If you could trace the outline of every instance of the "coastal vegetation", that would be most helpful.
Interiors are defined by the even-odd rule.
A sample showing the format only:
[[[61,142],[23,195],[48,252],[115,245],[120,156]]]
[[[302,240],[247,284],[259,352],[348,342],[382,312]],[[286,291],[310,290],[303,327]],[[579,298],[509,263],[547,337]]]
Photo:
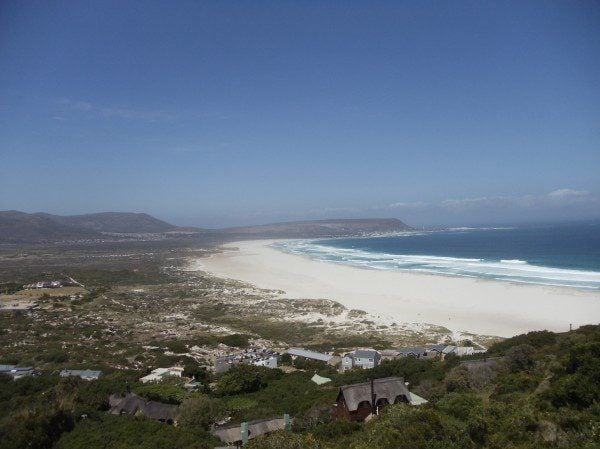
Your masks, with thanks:
[[[115,371],[94,382],[59,377],[48,371],[37,377],[25,377],[14,381],[5,376],[0,377],[0,408],[9,411],[0,418],[0,447],[62,448],[89,447],[121,447],[184,448],[213,447],[219,443],[208,431],[215,421],[229,415],[234,423],[290,413],[294,418],[292,430],[258,438],[247,444],[249,448],[383,448],[592,448],[600,445],[600,326],[589,325],[568,333],[534,332],[493,344],[488,357],[478,356],[462,360],[452,356],[444,360],[421,360],[410,357],[384,363],[372,370],[355,370],[341,374],[327,366],[317,372],[332,379],[331,383],[319,386],[309,381],[314,371],[297,371],[287,374],[278,369],[241,366],[220,375],[206,374],[204,381],[216,387],[208,391],[188,392],[174,379],[158,384],[138,384],[139,371]],[[327,409],[335,400],[339,386],[385,376],[401,376],[410,382],[411,390],[428,399],[428,404],[416,408],[403,404],[387,406],[377,418],[365,424],[333,420]],[[107,414],[109,394],[124,392],[128,388],[149,399],[179,404],[179,425],[175,427],[140,417],[116,416]]]
[[[284,356],[278,369],[243,366],[218,375],[205,369],[218,351],[242,349],[255,344],[282,349],[295,345],[340,353],[355,346],[390,347],[425,343],[445,334],[353,323],[366,319],[364,314],[328,300],[282,300],[275,291],[262,290],[240,282],[216,278],[189,268],[189,261],[217,251],[209,244],[194,246],[162,241],[78,246],[3,247],[0,251],[2,293],[0,300],[19,294],[40,305],[36,309],[0,310],[0,363],[35,367],[41,375],[16,379],[0,377],[0,448],[173,448],[215,447],[221,443],[208,432],[215,422],[228,417],[231,423],[291,414],[293,430],[251,440],[249,448],[446,448],[535,448],[542,447],[591,448],[600,445],[600,326],[585,326],[568,333],[532,332],[501,341],[472,335],[473,342],[489,346],[488,354],[463,358],[448,356],[444,361],[407,358],[386,362],[371,370],[354,370],[341,374],[324,363],[293,363]],[[389,406],[370,423],[335,422],[329,412],[340,386],[386,376],[400,376],[410,383],[410,390],[430,401],[417,409],[402,405]],[[179,405],[177,427],[140,417],[109,415],[109,394],[125,394],[130,391],[150,400]],[[139,379],[155,367],[181,365],[186,376],[194,377],[200,384],[194,392],[184,388],[181,380],[173,378],[154,384],[141,384]],[[48,291],[22,291],[21,284],[67,277],[77,280],[82,286]],[[104,376],[94,381],[58,377],[59,370],[83,368],[103,370]],[[333,380],[319,387],[310,380],[315,373]],[[347,322],[339,318],[351,314]]]

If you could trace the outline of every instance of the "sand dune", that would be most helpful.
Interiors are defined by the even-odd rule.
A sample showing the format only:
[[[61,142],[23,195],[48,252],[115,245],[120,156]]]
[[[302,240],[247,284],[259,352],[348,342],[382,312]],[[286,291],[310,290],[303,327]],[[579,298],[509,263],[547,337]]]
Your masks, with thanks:
[[[600,322],[600,291],[518,284],[500,281],[364,269],[328,262],[317,261],[303,256],[288,254],[268,246],[273,242],[264,240],[231,243],[225,246],[224,252],[198,261],[198,268],[218,276],[249,282],[261,288],[280,289],[285,291],[288,298],[324,298],[336,300],[348,308],[364,310],[386,323],[426,323],[444,326],[455,332],[465,332],[506,337],[533,330],[566,331],[571,323],[575,327],[585,324]]]

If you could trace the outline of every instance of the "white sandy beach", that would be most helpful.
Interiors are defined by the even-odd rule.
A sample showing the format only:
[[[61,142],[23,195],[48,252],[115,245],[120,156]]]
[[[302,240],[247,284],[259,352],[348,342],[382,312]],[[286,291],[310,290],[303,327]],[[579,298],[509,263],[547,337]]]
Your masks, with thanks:
[[[248,282],[260,288],[285,290],[287,298],[323,298],[335,300],[350,309],[364,310],[386,323],[425,323],[444,326],[453,331],[506,337],[533,330],[567,331],[571,322],[574,327],[600,322],[600,291],[540,286],[479,279],[365,269],[328,262],[315,261],[307,257],[285,253],[269,246],[274,241],[240,241],[227,244],[224,252],[198,261],[198,268],[214,275]]]

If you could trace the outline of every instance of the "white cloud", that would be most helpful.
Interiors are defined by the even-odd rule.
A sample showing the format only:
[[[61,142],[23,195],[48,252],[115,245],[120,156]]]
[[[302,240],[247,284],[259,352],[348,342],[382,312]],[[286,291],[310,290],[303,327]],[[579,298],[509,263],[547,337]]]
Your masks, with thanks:
[[[504,196],[480,197],[476,198],[454,199],[444,200],[439,205],[448,209],[472,209],[488,207],[505,208],[526,208],[567,206],[576,202],[579,204],[583,203],[596,204],[600,201],[600,198],[591,194],[587,191],[564,188],[555,190],[547,194],[541,195],[534,195],[530,194],[526,195],[512,197]]]
[[[110,107],[94,104],[86,101],[74,100],[67,98],[60,98],[58,102],[62,109],[93,114],[107,118],[116,118],[142,120],[149,122],[155,122],[175,118],[171,115],[162,111],[142,110],[120,107]]]
[[[551,198],[571,198],[575,197],[579,198],[591,195],[588,191],[582,190],[576,190],[565,188],[563,189],[559,189],[549,193],[547,196]]]

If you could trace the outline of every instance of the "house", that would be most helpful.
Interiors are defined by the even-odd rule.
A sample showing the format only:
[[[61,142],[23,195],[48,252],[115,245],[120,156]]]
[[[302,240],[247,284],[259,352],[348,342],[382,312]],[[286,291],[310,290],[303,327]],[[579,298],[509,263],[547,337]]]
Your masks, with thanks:
[[[410,356],[418,358],[424,357],[426,353],[425,349],[422,347],[407,347],[403,348],[399,348],[398,350],[399,354],[399,357],[405,357]]]
[[[457,346],[449,345],[444,348],[443,353],[444,357],[449,354],[456,354],[456,352]]]
[[[473,355],[474,353],[474,348],[471,346],[467,347],[463,347],[459,346],[457,349],[456,354],[459,356]]]
[[[378,365],[381,359],[380,353],[372,349],[358,349],[351,353],[347,353],[342,359],[342,364],[341,371],[346,371],[353,368],[371,369]]]
[[[118,415],[125,414],[133,416],[137,416],[142,415],[146,417],[170,424],[174,423],[176,418],[177,406],[154,401],[147,401],[143,398],[135,394],[131,393],[124,397],[114,394],[109,397],[109,404],[110,406],[109,413]]]
[[[308,350],[301,348],[290,348],[287,352],[291,355],[293,360],[299,357],[311,360],[320,361],[324,362],[332,366],[335,366],[339,364],[341,360],[339,356],[335,356],[328,354],[322,353],[315,351]]]
[[[65,369],[60,372],[60,377],[65,377],[74,376],[79,377],[84,380],[98,380],[102,376],[102,372],[97,370],[69,370]]]
[[[398,350],[392,349],[388,349],[380,351],[381,359],[381,361],[389,361],[394,360],[400,357],[400,353]]]
[[[444,350],[444,355],[450,354],[454,354],[458,356],[463,356],[472,355],[478,353],[484,353],[488,351],[484,349],[480,350],[476,350],[471,346],[466,347],[458,346],[447,346]]]
[[[34,367],[18,367],[15,365],[0,365],[0,374],[4,374],[10,376],[14,381],[22,377],[35,374]]]
[[[443,359],[445,354],[443,352],[447,345],[443,344],[429,344],[425,346],[425,350],[426,352],[425,357],[429,359],[437,359],[435,358]]]
[[[269,434],[276,431],[285,429],[289,430],[292,425],[288,414],[281,418],[265,419],[251,421],[210,431],[225,443],[240,446],[248,440],[255,438],[261,435]]]
[[[154,370],[148,375],[140,378],[141,383],[157,382],[168,376],[182,377],[182,375],[184,368],[180,367],[172,367],[168,368],[158,368]]]
[[[338,419],[344,419],[352,421],[364,421],[368,416],[389,404],[404,403],[411,403],[411,394],[408,390],[403,378],[397,377],[388,377],[351,385],[341,386],[334,407],[334,416]]]

